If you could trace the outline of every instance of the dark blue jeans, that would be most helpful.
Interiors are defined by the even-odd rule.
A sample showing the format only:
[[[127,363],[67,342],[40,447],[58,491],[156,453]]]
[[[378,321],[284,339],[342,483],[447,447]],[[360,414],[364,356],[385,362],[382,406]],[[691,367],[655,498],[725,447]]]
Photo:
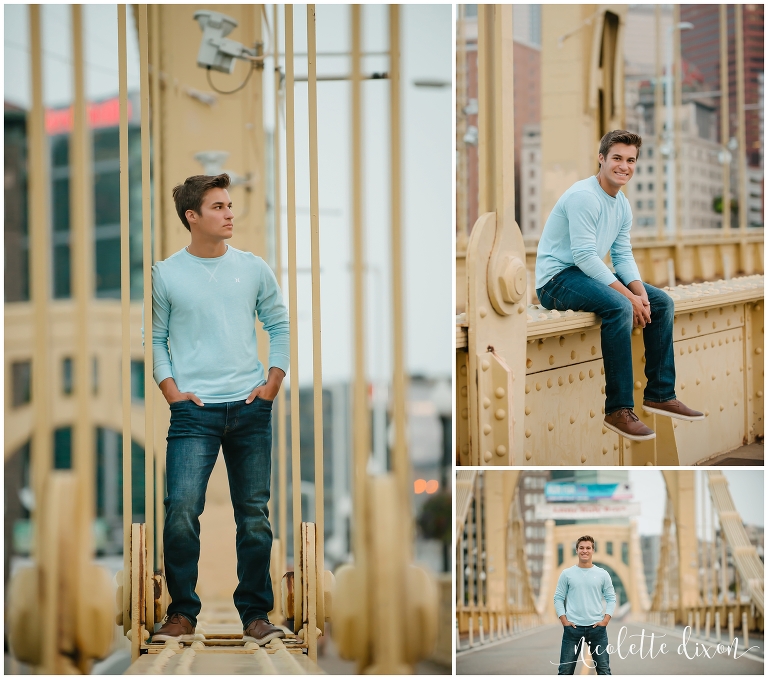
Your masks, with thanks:
[[[605,371],[606,389],[605,413],[609,414],[623,408],[634,408],[631,336],[633,325],[633,310],[631,302],[623,295],[609,286],[595,280],[575,266],[563,270],[536,292],[542,305],[549,310],[565,311],[569,309],[593,312],[601,318],[601,344]],[[664,291],[644,283],[651,308],[651,321],[643,330],[646,363],[645,370],[647,381],[644,393],[645,400],[660,402],[675,399],[675,370],[673,340],[674,302]]]
[[[577,626],[578,627],[564,626],[560,659],[560,664],[558,668],[558,675],[573,675],[576,667],[580,663],[581,651],[581,644],[588,645],[584,650],[585,661],[589,664],[589,657],[586,651],[591,651],[593,661],[596,665],[596,675],[610,675],[609,656],[606,649],[608,644],[607,627]]]
[[[273,595],[270,574],[270,559],[272,538],[267,505],[270,495],[272,402],[257,398],[252,402],[209,403],[201,407],[188,400],[171,403],[171,418],[167,441],[167,496],[165,500],[164,551],[165,571],[168,589],[172,602],[168,608],[168,616],[179,612],[195,625],[202,604],[195,591],[200,551],[200,516],[203,511],[207,485],[221,446],[226,464],[237,530],[236,539],[238,585],[234,593],[234,602],[244,626],[258,618],[267,619],[267,614],[273,607]]]

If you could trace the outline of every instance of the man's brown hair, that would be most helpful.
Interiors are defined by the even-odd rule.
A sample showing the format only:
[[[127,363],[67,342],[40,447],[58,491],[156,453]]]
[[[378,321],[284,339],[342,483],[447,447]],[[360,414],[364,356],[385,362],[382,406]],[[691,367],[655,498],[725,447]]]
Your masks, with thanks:
[[[578,549],[580,543],[583,542],[591,542],[592,544],[593,552],[595,548],[595,542],[593,538],[590,536],[586,535],[579,538],[576,543],[576,549]]]
[[[606,159],[612,145],[619,143],[636,146],[637,150],[637,156],[639,159],[639,154],[642,144],[642,140],[640,136],[625,130],[615,130],[606,133],[600,141],[599,152]]]
[[[200,216],[203,199],[206,192],[215,188],[228,188],[230,184],[230,178],[226,173],[214,176],[198,175],[188,177],[183,183],[174,187],[172,192],[177,213],[182,222],[187,230],[192,231],[185,214],[187,210],[192,210]]]

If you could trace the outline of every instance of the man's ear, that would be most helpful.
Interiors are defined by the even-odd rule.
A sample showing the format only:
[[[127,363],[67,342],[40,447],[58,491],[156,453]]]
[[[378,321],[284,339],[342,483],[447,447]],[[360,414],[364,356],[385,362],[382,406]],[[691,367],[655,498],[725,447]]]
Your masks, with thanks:
[[[198,217],[197,213],[193,210],[190,209],[185,212],[185,216],[188,222],[189,223],[196,222]]]

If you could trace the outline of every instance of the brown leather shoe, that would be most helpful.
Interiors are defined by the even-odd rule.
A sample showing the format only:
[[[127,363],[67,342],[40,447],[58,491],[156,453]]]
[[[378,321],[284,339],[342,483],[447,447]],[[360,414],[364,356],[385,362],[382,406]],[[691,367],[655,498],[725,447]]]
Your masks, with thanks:
[[[195,636],[195,628],[187,618],[180,614],[176,613],[166,617],[165,623],[162,626],[152,637],[152,642],[173,640],[182,641],[193,641]]]
[[[688,407],[678,400],[674,399],[666,402],[658,403],[643,400],[643,410],[648,413],[667,416],[687,421],[694,421],[706,419],[704,414]]]
[[[632,409],[628,408],[623,408],[610,414],[605,416],[604,422],[605,426],[628,439],[636,441],[653,440],[656,436],[655,432],[642,423]]]
[[[242,639],[246,642],[251,641],[261,646],[266,644],[274,638],[285,638],[285,632],[281,629],[272,624],[268,620],[260,619],[255,619],[244,630]]]

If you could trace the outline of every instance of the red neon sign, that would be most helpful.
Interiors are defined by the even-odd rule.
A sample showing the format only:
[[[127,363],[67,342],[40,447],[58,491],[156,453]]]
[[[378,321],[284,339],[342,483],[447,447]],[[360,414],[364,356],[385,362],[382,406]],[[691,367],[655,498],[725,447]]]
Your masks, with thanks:
[[[88,126],[93,129],[119,126],[120,115],[119,98],[116,97],[99,103],[88,103],[87,108]],[[45,127],[47,135],[54,135],[72,132],[73,106],[62,109],[46,109],[45,116]],[[132,118],[132,107],[130,99],[128,105],[128,119]]]

